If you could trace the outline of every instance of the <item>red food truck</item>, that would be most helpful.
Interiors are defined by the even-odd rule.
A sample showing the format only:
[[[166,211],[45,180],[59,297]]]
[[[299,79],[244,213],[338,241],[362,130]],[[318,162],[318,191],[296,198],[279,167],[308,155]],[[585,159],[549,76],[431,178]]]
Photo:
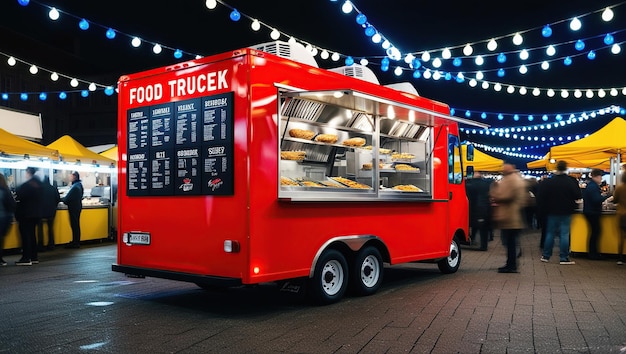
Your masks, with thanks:
[[[245,48],[119,78],[119,161],[118,255],[112,270],[136,277],[146,276],[193,282],[202,287],[230,286],[299,280],[313,300],[321,304],[339,301],[349,289],[355,295],[373,294],[381,285],[385,263],[435,262],[443,273],[455,273],[461,264],[460,243],[468,241],[468,207],[463,178],[458,123],[474,123],[450,116],[447,105],[395,89],[289,59],[289,51],[299,49],[291,43],[276,42],[259,49]],[[365,69],[356,65],[351,70]]]

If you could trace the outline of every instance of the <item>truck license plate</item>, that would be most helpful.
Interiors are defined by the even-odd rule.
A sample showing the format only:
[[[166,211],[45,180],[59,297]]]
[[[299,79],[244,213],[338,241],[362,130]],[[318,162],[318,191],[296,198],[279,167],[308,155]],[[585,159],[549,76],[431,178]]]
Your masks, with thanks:
[[[127,243],[129,244],[150,245],[151,240],[150,235],[149,233],[139,233],[133,232],[135,233],[128,233],[128,238]]]

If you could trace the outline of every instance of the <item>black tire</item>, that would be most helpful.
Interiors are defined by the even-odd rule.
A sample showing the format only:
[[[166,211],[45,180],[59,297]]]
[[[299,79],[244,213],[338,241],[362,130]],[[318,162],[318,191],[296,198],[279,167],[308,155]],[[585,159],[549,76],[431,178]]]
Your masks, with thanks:
[[[363,248],[358,252],[351,269],[350,286],[351,291],[354,295],[361,296],[365,296],[373,294],[379,289],[382,282],[384,269],[382,257],[379,250],[376,247],[368,246]]]
[[[445,274],[455,273],[459,269],[461,261],[461,250],[457,241],[453,237],[450,247],[450,253],[448,257],[442,259],[438,262],[438,266],[440,271]]]
[[[336,250],[331,249],[324,251],[318,260],[312,277],[308,283],[308,292],[312,301],[317,304],[323,305],[338,302],[345,294],[348,283],[348,268],[346,258],[342,253]]]

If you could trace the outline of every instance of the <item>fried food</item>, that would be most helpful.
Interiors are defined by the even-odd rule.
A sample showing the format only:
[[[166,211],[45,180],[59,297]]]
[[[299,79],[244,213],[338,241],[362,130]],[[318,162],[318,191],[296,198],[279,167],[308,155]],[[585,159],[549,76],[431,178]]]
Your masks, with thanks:
[[[373,166],[373,164],[371,163],[365,163],[362,165],[362,169],[365,170],[372,170]],[[381,169],[385,166],[384,165],[382,162],[378,164],[380,170]]]
[[[394,190],[411,192],[420,192],[424,191],[422,190],[418,187],[414,185],[397,185],[391,188]]]
[[[360,189],[371,189],[371,187],[367,185],[359,183],[343,177],[331,177],[332,179],[349,187],[349,188]]]
[[[291,179],[287,177],[281,176],[280,179],[281,186],[299,186],[299,184]]]
[[[401,160],[410,159],[408,160],[415,158],[415,155],[408,153],[393,153],[392,156],[392,160],[403,159]]]
[[[303,139],[310,140],[315,136],[315,132],[309,130],[297,129],[293,129],[289,130],[289,135],[292,137]]]
[[[337,142],[338,138],[337,135],[333,134],[320,134],[316,136],[314,140],[320,142],[333,144]]]
[[[346,146],[359,147],[360,147],[365,145],[366,141],[364,138],[356,137],[355,138],[351,138],[343,141],[342,144]]]
[[[304,160],[306,153],[303,151],[281,151],[281,159],[284,160],[291,160],[300,161]]]

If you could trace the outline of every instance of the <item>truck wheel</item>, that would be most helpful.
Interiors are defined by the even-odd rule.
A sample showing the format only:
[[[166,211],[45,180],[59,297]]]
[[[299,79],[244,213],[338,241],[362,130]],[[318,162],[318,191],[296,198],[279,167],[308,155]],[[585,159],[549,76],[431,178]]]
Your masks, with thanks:
[[[449,256],[439,261],[438,264],[439,270],[443,273],[448,274],[456,272],[459,268],[461,260],[461,250],[457,241],[453,237],[450,247],[450,252]]]
[[[344,295],[347,289],[348,277],[348,271],[347,262],[343,254],[336,250],[331,249],[322,253],[315,267],[313,276],[309,281],[309,289],[312,302],[320,304],[330,304],[339,301]]]
[[[375,247],[368,246],[360,250],[355,258],[351,272],[352,275],[350,279],[351,283],[351,290],[355,295],[362,296],[370,295],[376,292],[379,288],[382,282],[383,274],[383,261],[379,250]]]

